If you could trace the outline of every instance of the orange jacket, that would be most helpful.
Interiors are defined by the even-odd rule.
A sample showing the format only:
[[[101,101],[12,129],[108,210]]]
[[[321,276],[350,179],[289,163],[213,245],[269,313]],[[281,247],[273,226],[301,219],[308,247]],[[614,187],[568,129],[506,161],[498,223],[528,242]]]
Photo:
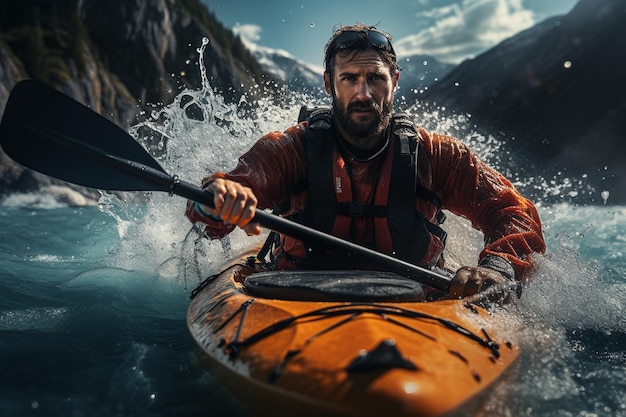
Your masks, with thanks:
[[[470,220],[473,226],[484,233],[486,245],[479,255],[481,259],[489,255],[497,256],[506,260],[513,266],[519,279],[525,282],[533,266],[530,256],[533,252],[542,253],[546,250],[540,220],[534,205],[520,194],[509,181],[474,155],[466,145],[451,137],[430,133],[420,128],[421,143],[418,155],[418,177],[422,185],[436,194],[441,201],[442,208]],[[307,123],[303,122],[283,132],[272,132],[263,137],[246,153],[240,157],[237,167],[231,173],[218,173],[207,179],[221,177],[239,182],[251,188],[258,200],[258,208],[273,208],[290,199],[292,209],[296,210],[304,205],[306,193],[293,195],[294,185],[303,181],[307,175],[306,138]],[[373,196],[375,182],[382,165],[383,155],[365,163],[350,160],[353,185],[356,190],[355,200],[370,203]],[[194,209],[194,205],[188,202],[186,215],[193,222],[201,221],[207,225],[206,230],[210,237],[219,238],[230,232],[232,228],[219,221],[204,216]],[[368,243],[373,226],[371,218],[357,218],[356,229],[360,231],[356,240],[360,243]],[[416,207],[434,224],[437,209],[434,205],[416,197]],[[293,239],[283,239],[283,250],[296,255],[304,254],[302,243]]]

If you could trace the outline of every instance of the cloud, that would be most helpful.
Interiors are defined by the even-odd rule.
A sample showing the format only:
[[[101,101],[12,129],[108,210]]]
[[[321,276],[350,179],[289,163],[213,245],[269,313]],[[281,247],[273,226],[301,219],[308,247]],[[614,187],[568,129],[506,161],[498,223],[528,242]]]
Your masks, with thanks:
[[[242,40],[252,43],[256,43],[261,39],[262,27],[258,25],[252,24],[244,24],[236,23],[232,29],[232,30],[236,35],[240,36]]]
[[[498,43],[515,34],[532,26],[535,22],[533,12],[524,8],[521,0],[464,0],[459,3],[427,10],[418,15],[418,19],[423,22],[427,22],[429,26],[416,34],[401,39],[393,44],[399,55],[406,56],[418,54],[430,55],[442,61],[452,63],[458,63],[467,58],[472,57],[494,46]]]

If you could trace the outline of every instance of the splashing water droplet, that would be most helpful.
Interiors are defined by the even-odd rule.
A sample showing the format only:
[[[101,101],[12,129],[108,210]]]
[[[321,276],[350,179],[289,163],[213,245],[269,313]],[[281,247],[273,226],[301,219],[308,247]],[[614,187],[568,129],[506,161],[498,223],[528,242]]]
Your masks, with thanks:
[[[606,204],[610,194],[609,191],[606,190],[601,192],[601,197],[603,200],[604,204]]]

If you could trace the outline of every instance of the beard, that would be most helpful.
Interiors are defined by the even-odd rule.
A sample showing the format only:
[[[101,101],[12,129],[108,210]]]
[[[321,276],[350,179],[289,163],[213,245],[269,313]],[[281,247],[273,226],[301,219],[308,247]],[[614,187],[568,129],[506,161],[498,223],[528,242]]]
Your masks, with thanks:
[[[333,112],[338,125],[349,135],[354,139],[368,139],[382,134],[388,126],[391,116],[392,110],[392,106],[390,102],[384,102],[382,108],[377,104],[373,102],[360,101],[351,103],[346,107],[335,98],[333,100]],[[351,115],[357,110],[373,110],[376,116],[370,121],[354,121]]]

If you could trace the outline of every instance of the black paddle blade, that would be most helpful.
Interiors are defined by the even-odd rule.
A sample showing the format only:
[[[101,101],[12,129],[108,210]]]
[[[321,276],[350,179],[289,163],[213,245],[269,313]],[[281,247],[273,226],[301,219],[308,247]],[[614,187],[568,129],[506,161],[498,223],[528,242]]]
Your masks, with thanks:
[[[0,126],[0,143],[7,155],[24,166],[62,180],[93,188],[126,191],[140,191],[163,190],[167,185],[162,184],[169,178],[154,158],[125,131],[107,119],[58,91],[32,80],[26,80],[17,84],[11,92]],[[140,175],[144,166],[160,175],[166,178],[155,181],[154,175]],[[138,174],[129,175],[128,161],[133,161]]]

